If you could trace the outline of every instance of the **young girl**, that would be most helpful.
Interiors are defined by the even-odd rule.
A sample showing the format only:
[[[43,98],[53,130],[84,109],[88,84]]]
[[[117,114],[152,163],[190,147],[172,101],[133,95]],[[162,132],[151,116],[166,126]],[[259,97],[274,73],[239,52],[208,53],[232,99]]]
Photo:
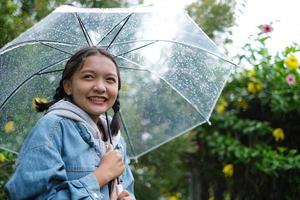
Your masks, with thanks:
[[[119,132],[120,124],[117,117],[120,107],[118,93],[121,87],[119,68],[113,57],[104,50],[94,47],[87,47],[74,54],[67,63],[63,72],[62,78],[54,96],[53,101],[48,103],[36,102],[38,111],[46,111],[45,115],[39,120],[23,144],[16,165],[16,171],[8,182],[5,187],[10,199],[92,199],[103,199],[134,200],[133,187],[133,177],[127,162],[125,143]],[[124,190],[116,194],[116,180],[118,176]],[[107,112],[111,107],[115,111],[112,120],[102,114]],[[109,134],[110,131],[112,136],[110,145]]]

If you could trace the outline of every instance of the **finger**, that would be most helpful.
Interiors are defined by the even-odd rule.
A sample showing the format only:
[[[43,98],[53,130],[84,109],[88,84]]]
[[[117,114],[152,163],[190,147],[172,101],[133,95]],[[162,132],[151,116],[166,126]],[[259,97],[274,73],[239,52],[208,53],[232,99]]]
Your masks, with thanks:
[[[122,154],[122,151],[119,149],[115,149],[115,151],[121,154]]]
[[[122,193],[124,189],[123,188],[122,184],[118,184],[117,187],[117,192],[118,196]]]
[[[119,200],[134,200],[132,198],[128,196],[129,197],[124,197],[120,199],[116,199]]]
[[[124,197],[120,199],[117,200],[132,200],[134,199],[130,196],[126,196],[128,197]]]
[[[118,199],[122,199],[126,197],[130,197],[130,193],[126,190],[123,190],[118,197]]]
[[[116,152],[116,156],[117,154],[119,158],[123,159],[123,155],[120,151],[116,150],[113,150]]]
[[[106,152],[109,152],[113,150],[113,146],[110,144],[106,144]]]

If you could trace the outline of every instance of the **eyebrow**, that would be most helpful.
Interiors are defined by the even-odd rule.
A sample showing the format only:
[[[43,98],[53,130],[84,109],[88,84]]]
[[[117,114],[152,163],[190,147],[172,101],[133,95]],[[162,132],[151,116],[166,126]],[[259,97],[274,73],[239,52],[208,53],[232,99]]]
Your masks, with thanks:
[[[82,73],[95,73],[95,71],[91,70],[87,70],[83,69],[79,71]]]
[[[87,69],[87,70],[84,69],[79,72],[81,73],[89,73],[96,74],[96,72],[92,70]],[[110,73],[106,74],[106,75],[118,77],[117,73]]]

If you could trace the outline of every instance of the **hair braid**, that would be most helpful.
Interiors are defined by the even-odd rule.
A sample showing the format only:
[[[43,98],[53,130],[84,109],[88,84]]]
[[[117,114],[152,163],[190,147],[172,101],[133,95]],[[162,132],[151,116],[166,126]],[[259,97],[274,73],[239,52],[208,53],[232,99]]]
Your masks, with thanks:
[[[111,126],[111,133],[113,136],[117,135],[119,130],[120,130],[120,121],[119,117],[120,105],[119,96],[117,96],[117,98],[113,106],[112,107],[112,108],[114,112],[114,113],[111,123],[110,128]]]

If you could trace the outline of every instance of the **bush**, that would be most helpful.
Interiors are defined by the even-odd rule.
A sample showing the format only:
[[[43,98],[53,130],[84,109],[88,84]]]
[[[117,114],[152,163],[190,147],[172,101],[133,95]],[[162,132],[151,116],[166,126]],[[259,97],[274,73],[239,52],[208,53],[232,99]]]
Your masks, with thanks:
[[[271,38],[272,25],[264,25],[259,27],[260,32],[255,36],[251,36],[252,40],[243,47],[245,54],[238,56],[240,66],[244,64],[252,67],[247,69],[239,67],[236,70],[218,102],[211,120],[213,125],[198,128],[196,140],[200,149],[197,153],[199,158],[198,165],[206,165],[202,182],[208,182],[206,187],[207,195],[216,199],[297,199],[300,195],[300,156],[299,152],[300,142],[300,126],[298,125],[300,117],[300,79],[298,57],[300,50],[299,45],[295,44],[275,54],[270,53],[267,47],[267,43]]]

